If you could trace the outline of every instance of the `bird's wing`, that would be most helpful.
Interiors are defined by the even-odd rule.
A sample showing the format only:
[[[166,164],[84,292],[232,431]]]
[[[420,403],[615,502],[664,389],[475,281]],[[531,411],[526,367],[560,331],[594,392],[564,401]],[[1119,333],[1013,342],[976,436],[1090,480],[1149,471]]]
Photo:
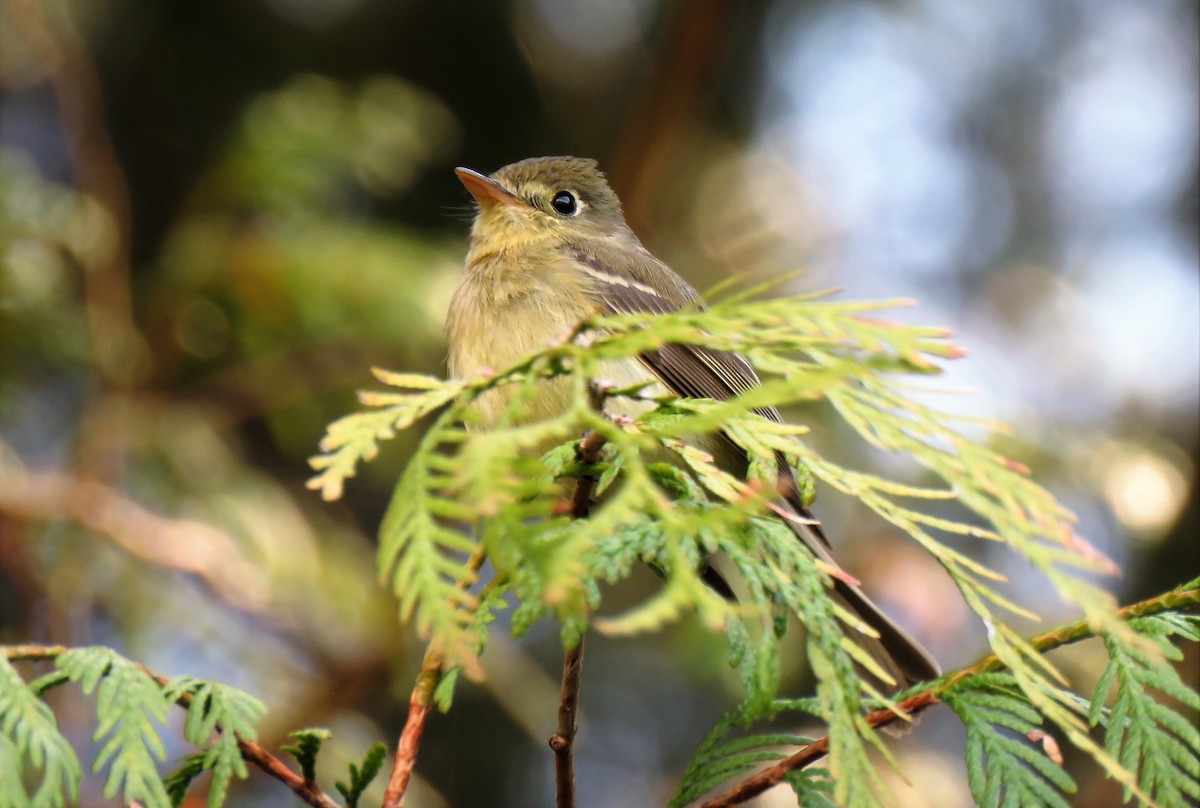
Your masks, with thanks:
[[[670,313],[680,309],[671,299],[680,299],[699,308],[704,308],[698,292],[642,248],[634,251],[605,243],[568,247],[566,256],[593,279],[592,297],[600,310],[607,314]],[[756,386],[760,381],[749,363],[736,353],[683,344],[669,344],[639,356],[642,363],[671,390],[681,396],[727,400]],[[901,685],[935,678],[941,672],[937,664],[921,646],[891,620],[844,574],[834,574],[834,592],[880,635],[878,639],[860,635],[859,642]],[[821,561],[840,571],[818,522],[802,503],[794,472],[781,453],[776,453],[782,502],[798,519],[786,520],[789,527]],[[763,416],[778,422],[782,420],[775,408],[757,410]],[[746,454],[724,432],[720,435],[742,459]],[[653,284],[657,283],[673,284],[670,298]],[[613,271],[619,265],[623,272]]]
[[[568,254],[593,280],[593,296],[600,309],[606,314],[673,313],[681,307],[650,284],[650,278],[666,278],[671,282],[679,277],[663,264],[651,270],[650,263],[660,263],[646,251],[606,249],[606,245],[568,248]],[[669,344],[640,355],[641,362],[674,393],[684,397],[726,400],[749,391],[759,384],[759,378],[747,360],[738,354],[689,344]],[[810,524],[815,552],[830,564],[835,564],[827,552],[829,545],[814,517],[802,503],[794,472],[781,454],[776,454],[781,494],[789,506],[801,520]],[[672,293],[700,310],[704,303],[694,289],[679,278]],[[760,415],[778,423],[783,419],[773,406],[754,410]],[[744,451],[722,432],[721,436],[740,457],[745,457]],[[614,261],[623,261],[624,274],[613,270]]]

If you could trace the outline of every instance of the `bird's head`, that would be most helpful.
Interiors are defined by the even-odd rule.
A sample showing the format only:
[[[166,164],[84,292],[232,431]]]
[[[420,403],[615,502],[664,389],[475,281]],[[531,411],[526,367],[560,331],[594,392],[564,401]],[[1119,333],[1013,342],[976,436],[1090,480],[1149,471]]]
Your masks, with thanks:
[[[581,239],[631,234],[624,220],[620,202],[594,160],[574,157],[541,157],[528,159],[505,166],[489,176],[461,167],[455,170],[458,177],[477,202],[479,209],[472,230],[473,246],[486,252],[502,251],[517,247],[555,241],[572,243]]]

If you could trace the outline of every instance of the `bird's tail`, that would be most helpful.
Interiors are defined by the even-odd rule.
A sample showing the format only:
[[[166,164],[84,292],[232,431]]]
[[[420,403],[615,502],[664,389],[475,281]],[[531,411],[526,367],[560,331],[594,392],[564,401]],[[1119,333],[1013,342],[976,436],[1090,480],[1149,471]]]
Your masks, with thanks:
[[[852,613],[858,616],[877,637],[865,631],[849,631],[848,636],[862,648],[895,682],[889,683],[860,666],[859,675],[885,695],[890,695],[917,683],[930,680],[940,675],[940,667],[928,652],[906,632],[897,625],[854,584],[844,578],[834,576],[834,596]],[[829,545],[818,524],[805,509],[793,507],[800,511],[801,520],[786,520],[799,539],[824,563],[834,569],[839,569],[830,552]]]
[[[879,636],[874,637],[865,632],[849,630],[848,634],[894,681],[893,685],[861,668],[859,672],[866,680],[887,696],[915,684],[936,678],[941,672],[939,666],[921,645],[883,613],[858,587],[840,579],[835,581],[835,597]]]

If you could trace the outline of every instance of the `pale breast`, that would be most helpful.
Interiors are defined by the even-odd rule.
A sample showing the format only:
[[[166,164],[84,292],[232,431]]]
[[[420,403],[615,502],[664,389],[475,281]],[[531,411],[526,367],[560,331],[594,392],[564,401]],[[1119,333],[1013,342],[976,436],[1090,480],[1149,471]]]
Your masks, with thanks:
[[[569,293],[564,296],[562,288],[552,290],[544,281],[516,283],[482,273],[468,273],[455,292],[447,319],[449,343],[449,372],[455,378],[466,378],[483,372],[504,370],[528,354],[560,338],[572,326],[589,314],[582,298],[576,299]],[[543,382],[543,388],[531,402],[522,420],[542,419],[561,411],[568,401],[568,386],[566,378]],[[515,391],[515,385],[490,390],[480,399],[480,408],[487,424],[495,423]]]

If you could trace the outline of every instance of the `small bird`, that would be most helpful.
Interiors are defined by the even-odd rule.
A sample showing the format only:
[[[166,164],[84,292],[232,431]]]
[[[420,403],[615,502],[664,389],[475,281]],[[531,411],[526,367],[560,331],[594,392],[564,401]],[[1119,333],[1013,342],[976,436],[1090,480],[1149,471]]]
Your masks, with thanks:
[[[484,369],[500,369],[546,344],[586,318],[605,314],[670,313],[685,307],[704,308],[699,292],[644,247],[625,221],[620,202],[594,160],[574,157],[541,157],[513,163],[488,176],[460,166],[455,173],[478,203],[463,277],[452,298],[446,325],[451,376],[462,378]],[[750,364],[738,354],[692,345],[672,344],[606,368],[605,381],[624,387],[651,382],[650,393],[725,400],[751,389],[760,382]],[[880,636],[857,633],[853,638],[896,682],[873,682],[887,693],[939,676],[939,666],[921,646],[893,622],[851,582],[835,576],[834,594]],[[793,471],[780,455],[780,507],[800,518],[784,520],[817,558],[836,568],[826,537],[802,501]],[[552,416],[565,408],[569,392],[564,378],[544,382],[531,405],[530,420]],[[745,474],[747,460],[744,451],[722,433],[702,438],[718,464],[731,473]],[[495,422],[503,410],[511,387],[491,390],[480,402],[485,427]],[[759,411],[766,417],[781,422],[780,414],[773,408]],[[713,587],[726,594],[728,586],[718,578]],[[624,403],[636,416],[638,402]]]

